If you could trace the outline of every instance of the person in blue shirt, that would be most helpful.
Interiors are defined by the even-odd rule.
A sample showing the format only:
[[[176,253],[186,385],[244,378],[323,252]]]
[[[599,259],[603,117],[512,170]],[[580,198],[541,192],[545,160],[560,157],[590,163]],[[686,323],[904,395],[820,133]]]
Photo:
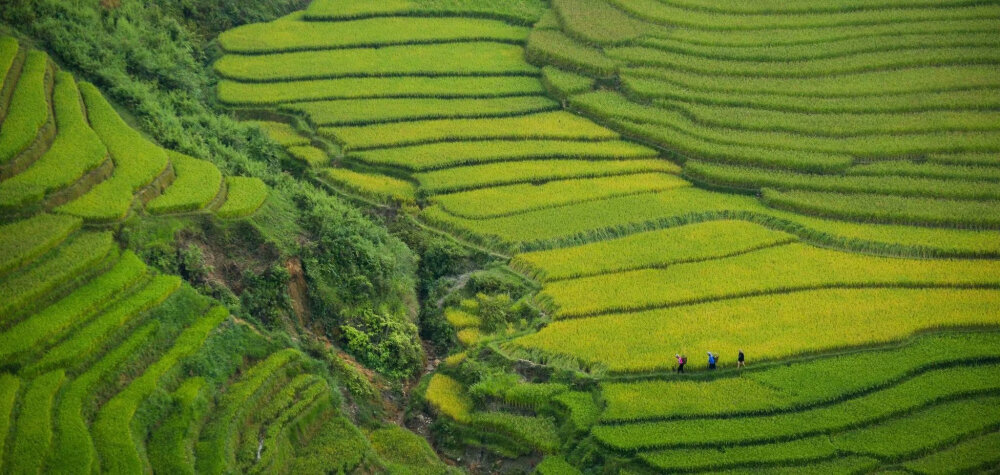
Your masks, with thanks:
[[[708,359],[709,369],[711,370],[715,370],[718,356],[710,351],[706,353],[708,353]]]

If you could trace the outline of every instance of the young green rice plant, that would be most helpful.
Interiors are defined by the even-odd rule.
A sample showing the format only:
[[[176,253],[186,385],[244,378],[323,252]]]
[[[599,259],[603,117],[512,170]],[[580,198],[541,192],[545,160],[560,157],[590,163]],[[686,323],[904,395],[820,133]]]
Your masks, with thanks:
[[[904,463],[904,467],[917,473],[927,474],[938,473],[972,473],[996,465],[999,456],[992,450],[984,450],[984,448],[1000,446],[1000,432],[992,432],[984,435],[966,440],[947,448]]]
[[[431,405],[442,414],[447,416],[459,422],[467,423],[471,421],[472,402],[461,383],[444,374],[435,373],[431,378],[427,387],[426,398]]]
[[[1000,165],[1000,154],[992,153],[951,153],[947,154],[928,154],[926,158],[928,162],[933,163],[955,165],[995,166]]]
[[[85,473],[96,467],[97,453],[91,437],[88,419],[85,415],[85,409],[93,400],[98,387],[114,377],[116,371],[121,371],[125,364],[142,351],[142,347],[150,344],[160,322],[153,321],[133,333],[127,340],[110,351],[70,383],[60,398],[55,417],[56,431],[46,469],[52,473],[64,474]]]
[[[939,402],[994,391],[998,388],[998,366],[990,365],[977,367],[943,369],[928,373],[898,385],[839,403],[798,412],[725,419],[695,419],[595,427],[592,432],[600,442],[619,450],[737,444],[748,444],[758,442],[774,442],[824,433],[828,433],[881,422],[885,418],[897,417]]]
[[[908,8],[866,10],[860,9],[832,12],[812,13],[772,11],[768,14],[748,15],[745,8],[728,11],[714,11],[680,6],[655,0],[608,0],[611,4],[638,18],[654,23],[708,30],[764,30],[780,28],[810,28],[834,26],[860,26],[893,23],[917,22],[931,20],[958,20],[984,18],[995,18],[1000,16],[1000,9],[992,5],[976,5],[957,8],[940,8],[936,5]],[[756,7],[765,10],[769,7],[762,6]]]
[[[261,457],[252,468],[254,473],[271,473],[276,467],[285,466],[289,458],[286,454],[292,451],[289,434],[301,420],[313,418],[312,413],[328,410],[331,405],[330,388],[325,380],[320,379],[297,395],[297,400],[290,407],[278,414],[276,418],[268,424],[264,430],[263,451]]]
[[[393,473],[413,473],[423,475],[429,475],[446,473],[446,468],[432,448],[425,439],[401,427],[393,425],[376,430],[367,435],[373,450]]]
[[[370,197],[385,203],[413,203],[415,199],[415,186],[407,181],[380,174],[373,174],[356,172],[345,168],[325,168],[322,172],[322,176],[338,186],[363,196]]]
[[[133,253],[126,251],[110,271],[98,276],[66,297],[39,311],[23,321],[0,334],[0,362],[10,363],[15,360],[25,360],[28,355],[38,353],[52,342],[57,340],[73,327],[82,324],[89,315],[111,302],[146,275],[146,265]]]
[[[615,160],[549,159],[493,163],[445,169],[415,174],[414,178],[419,181],[422,190],[432,193],[447,193],[491,186],[529,183],[539,183],[550,180],[595,178],[599,177],[656,172],[679,175],[680,167],[673,163],[662,159]]]
[[[58,132],[50,148],[25,171],[5,181],[0,184],[0,209],[15,212],[26,206],[39,203],[50,193],[67,187],[106,161],[107,151],[99,136],[89,126],[82,110],[76,85],[70,73],[61,72],[56,75],[53,97],[56,123]],[[13,112],[4,123],[12,122],[14,116]],[[43,103],[46,112],[49,107]]]
[[[542,184],[522,184],[480,189],[444,195],[434,196],[433,201],[438,204],[447,212],[454,215],[471,219],[481,219],[520,214],[528,211],[573,203],[626,195],[667,190],[689,186],[689,183],[671,174],[657,173],[644,173],[640,174],[570,180],[552,181]]]
[[[291,461],[289,473],[319,473],[342,472],[347,473],[357,467],[370,452],[370,447],[360,430],[346,417],[339,415],[320,414],[326,416],[320,423],[318,428],[309,439],[295,435],[297,431],[292,431],[290,438],[293,444],[297,447],[295,459]]]
[[[513,97],[458,99],[401,98],[383,99],[350,99],[316,102],[294,103],[281,108],[303,113],[309,116],[310,121],[320,126],[361,125],[418,120],[466,118],[481,118],[513,116],[555,110],[560,107],[557,103],[544,96],[517,96]]]
[[[617,61],[604,55],[602,51],[577,42],[571,38],[558,31],[542,30],[533,30],[529,35],[525,54],[528,61],[534,64],[551,65],[567,70],[599,78],[605,78],[613,76],[617,71],[619,65]]]
[[[256,364],[243,374],[240,380],[233,384],[220,399],[210,421],[203,429],[196,447],[195,468],[196,473],[223,473],[230,467],[235,467],[235,452],[239,434],[239,428],[250,417],[257,406],[264,402],[267,395],[276,386],[286,382],[290,373],[297,370],[303,358],[303,354],[293,349],[286,349],[272,354],[265,360]]]
[[[476,412],[471,415],[470,424],[482,430],[496,431],[521,440],[544,453],[553,453],[557,451],[561,443],[553,420],[547,417],[536,417],[519,415],[502,412]]]
[[[56,367],[64,367],[88,358],[105,346],[110,335],[121,328],[130,324],[142,313],[160,304],[176,290],[180,287],[181,281],[180,277],[159,275],[155,277],[144,287],[120,300],[113,306],[103,311],[94,319],[62,342],[45,353],[39,360],[34,362],[26,371],[35,373]]]
[[[0,283],[0,322],[8,324],[13,316],[33,306],[48,293],[91,270],[107,257],[117,252],[117,247],[114,242],[112,234],[108,232],[92,232],[80,234],[65,244],[56,248],[32,266],[10,275]]]
[[[226,31],[219,35],[219,44],[229,53],[254,54],[329,49],[390,46],[399,45],[469,41],[488,41],[518,43],[526,40],[528,28],[513,26],[498,20],[452,17],[448,18],[394,17],[379,17],[351,21],[329,22],[301,21],[289,18],[281,19],[267,23],[248,24]]]
[[[838,434],[832,438],[834,445],[841,449],[855,453],[876,456],[889,460],[896,460],[926,453],[946,444],[953,443],[968,435],[1000,427],[1000,398],[994,396],[945,402],[939,405],[923,409],[914,413],[873,426]]]
[[[629,142],[610,140],[597,142],[569,140],[488,140],[480,141],[442,142],[404,147],[352,152],[349,157],[371,164],[395,166],[414,171],[426,171],[458,166],[525,160],[559,159],[602,160],[656,158],[659,154],[653,149]]]
[[[0,459],[2,459],[5,452],[4,448],[14,416],[13,412],[17,398],[18,391],[22,383],[19,378],[10,374],[2,374],[0,377],[0,434],[4,434],[6,437],[0,437]]]
[[[125,123],[96,87],[88,83],[81,83],[80,90],[87,107],[88,117],[94,129],[106,146],[115,164],[113,175],[108,179],[94,187],[84,195],[58,208],[59,211],[83,217],[85,219],[105,222],[119,220],[125,216],[131,206],[134,194],[157,179],[169,166],[168,156],[163,149],[147,140],[138,132]]]
[[[232,105],[273,105],[292,102],[344,99],[407,98],[471,98],[504,97],[544,94],[545,90],[538,78],[527,76],[454,76],[432,77],[405,76],[401,77],[366,77],[267,83],[238,82],[227,80],[220,81],[218,91],[219,98],[224,103]]]
[[[931,2],[908,0],[862,0],[840,1],[827,0],[819,1],[793,1],[785,2],[774,0],[767,0],[750,4],[718,4],[710,1],[700,0],[666,0],[666,4],[685,9],[736,14],[786,14],[819,13],[829,14],[843,12],[854,12],[860,10],[926,7],[959,8],[979,4],[968,0],[948,0],[940,2]]]
[[[222,173],[210,162],[167,150],[167,154],[173,166],[176,177],[173,183],[159,196],[149,202],[146,207],[147,211],[153,214],[161,214],[185,212],[190,212],[202,209],[206,206],[218,195],[222,185]]]
[[[583,473],[580,470],[570,464],[561,456],[546,456],[539,464],[535,466],[535,473],[542,475],[578,475]]]
[[[1000,168],[985,166],[956,165],[928,162],[919,163],[910,161],[898,160],[900,161],[889,161],[858,165],[852,167],[845,172],[849,175],[872,176],[899,176],[927,178],[987,181],[995,182],[1000,181]]]
[[[603,409],[594,401],[594,397],[590,392],[574,391],[567,391],[557,395],[552,398],[553,402],[565,408],[569,411],[569,420],[577,432],[587,432],[599,419]]]
[[[874,193],[910,197],[947,198],[978,200],[1000,199],[1000,185],[993,183],[928,178],[889,176],[828,176],[812,174],[804,174],[718,164],[693,160],[689,160],[685,165],[684,174],[690,178],[717,186],[747,190],[754,190],[765,187],[781,190],[834,192],[845,193]]]
[[[303,136],[293,127],[289,124],[283,122],[267,121],[244,121],[245,124],[258,128],[266,134],[272,140],[283,146],[309,145],[311,142],[309,138]]]
[[[735,416],[798,409],[844,399],[873,389],[897,384],[934,368],[973,364],[997,360],[996,346],[1000,336],[995,332],[947,332],[918,336],[902,345],[799,361],[792,365],[769,365],[756,367],[723,377],[709,380],[652,380],[632,382],[610,382],[602,385],[602,394],[608,406],[601,416],[604,421],[629,421],[700,417]],[[724,355],[725,359],[734,360],[734,355]],[[890,365],[881,363],[892,360],[898,363]]]
[[[233,219],[248,216],[256,212],[264,202],[269,193],[267,185],[257,177],[226,177],[227,194],[225,203],[215,212],[217,216],[224,219]]]
[[[194,473],[194,463],[191,445],[197,438],[198,425],[204,417],[208,409],[205,379],[198,377],[186,379],[172,395],[174,409],[152,434],[147,449],[150,465],[172,473]]]
[[[507,118],[434,120],[384,124],[369,126],[341,127],[334,128],[320,127],[320,134],[335,138],[349,151],[455,141],[536,139],[601,141],[618,139],[619,135],[584,118],[566,112],[558,111]]]
[[[656,469],[668,472],[703,471],[742,467],[764,467],[775,464],[787,464],[821,460],[833,457],[836,453],[836,448],[828,436],[819,436],[772,444],[728,447],[722,448],[693,448],[671,449],[641,454],[641,459]]]
[[[595,83],[594,79],[563,70],[552,66],[545,66],[542,70],[542,81],[548,91],[555,96],[563,100],[567,99],[569,96],[585,92],[590,90],[594,87]]]
[[[644,22],[626,14],[608,3],[600,0],[556,0],[552,1],[553,10],[557,13],[563,29],[572,36],[591,44],[604,45],[629,43],[643,36],[667,34],[670,30],[662,26]]]
[[[391,46],[372,48],[296,52],[248,56],[234,55],[225,55],[215,63],[214,70],[225,78],[243,81],[260,82],[376,76],[464,76],[487,75],[537,75],[538,69],[524,62],[522,46],[493,42],[468,42],[464,43]]]
[[[844,253],[796,243],[714,260],[677,264],[664,269],[647,269],[547,283],[539,296],[557,307],[555,318],[579,317],[605,313],[631,311],[714,300],[818,288],[892,286],[977,286],[1000,287],[1000,264],[993,265],[977,260],[950,260],[944,261],[895,259]]]
[[[556,396],[565,392],[569,389],[567,385],[560,383],[551,383],[521,383],[505,388],[502,395],[504,402],[519,408],[526,408],[538,411],[542,410]]]
[[[666,267],[673,264],[721,258],[795,241],[795,237],[787,233],[771,230],[760,225],[744,221],[719,220],[635,234],[625,237],[565,248],[519,254],[511,261],[511,266],[543,281],[551,281],[648,268]],[[711,242],[712,246],[704,246],[705,242]]]
[[[48,214],[43,213],[27,219],[0,226],[0,276],[27,264],[31,262],[36,258],[64,242],[67,238],[81,227],[82,223],[80,219],[73,217]]]
[[[8,460],[8,469],[13,473],[39,473],[49,451],[52,436],[52,408],[56,394],[66,379],[64,370],[56,370],[37,377],[27,385],[11,439],[13,443]]]
[[[721,355],[735,355],[742,348],[753,362],[772,360],[805,353],[897,341],[922,330],[966,326],[990,326],[997,325],[998,291],[982,289],[926,289],[874,288],[870,289],[824,289],[751,297],[641,312],[553,322],[537,333],[515,339],[514,344],[519,347],[547,354],[571,357],[592,367],[626,373],[669,370],[676,365],[672,355],[681,352],[693,356],[709,350]],[[703,357],[690,359],[690,367],[704,367]]]
[[[4,86],[11,67],[17,55],[19,46],[17,41],[15,38],[8,36],[0,36],[0,87]]]
[[[46,75],[49,74],[48,56],[41,51],[31,50],[27,54],[4,119],[0,127],[0,165],[10,161],[32,144],[49,117],[49,111],[46,87]]]
[[[330,165],[330,158],[324,150],[311,146],[292,146],[287,148],[289,154],[313,168],[325,167]]]
[[[1000,229],[1000,200],[972,201],[906,197],[866,194],[848,194],[800,191],[781,191],[764,189],[761,200],[769,206],[809,215],[866,222],[913,225],[955,227],[977,229]]]
[[[114,473],[134,473],[143,471],[144,465],[142,458],[136,447],[132,430],[132,418],[142,402],[146,400],[159,386],[159,381],[165,373],[177,365],[180,359],[195,353],[201,346],[210,332],[229,316],[229,310],[222,306],[218,306],[208,311],[204,316],[188,327],[179,335],[171,348],[158,360],[147,368],[143,374],[132,381],[129,385],[103,405],[95,417],[92,427],[95,446],[100,457],[102,470]]]
[[[359,18],[394,16],[472,16],[494,18],[517,24],[530,25],[539,19],[547,6],[542,0],[519,0],[500,2],[488,0],[469,0],[461,2],[446,0],[392,0],[375,3],[364,0],[320,0],[311,3],[306,11],[306,18],[310,20],[343,20]]]

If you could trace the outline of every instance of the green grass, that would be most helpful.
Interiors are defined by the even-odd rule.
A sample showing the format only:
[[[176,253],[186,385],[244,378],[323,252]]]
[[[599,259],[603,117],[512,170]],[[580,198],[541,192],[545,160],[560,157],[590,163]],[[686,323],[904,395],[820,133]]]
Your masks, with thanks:
[[[223,103],[234,105],[272,105],[291,102],[345,99],[406,98],[477,98],[517,96],[545,94],[544,87],[537,78],[524,76],[408,77],[379,77],[349,78],[271,83],[248,83],[225,80],[220,81],[217,94]]]
[[[373,431],[367,436],[374,451],[384,462],[391,473],[402,474],[408,473],[421,474],[438,474],[445,473],[446,467],[438,458],[437,454],[424,438],[399,426],[392,425]]]
[[[14,418],[13,412],[17,398],[18,391],[21,385],[20,379],[14,375],[6,374],[0,374],[0,460],[3,460],[5,452],[4,447],[10,431],[11,424]]]
[[[430,18],[384,17],[338,22],[322,22],[285,20],[245,25],[223,32],[219,37],[219,43],[227,52],[252,54],[342,48],[374,47],[398,45],[468,41],[524,42],[528,33],[526,28],[512,26],[501,21],[469,18]]]
[[[977,470],[995,465],[1000,458],[994,450],[985,450],[984,448],[996,447],[1000,446],[1000,432],[992,432],[981,436],[966,440],[947,448],[911,461],[904,462],[902,466],[918,473],[952,473],[973,472]]]
[[[470,422],[475,427],[489,431],[495,431],[520,440],[544,453],[555,453],[559,448],[561,444],[555,425],[552,419],[545,417],[534,417],[502,412],[477,412],[472,414]]]
[[[558,104],[543,96],[519,96],[513,97],[469,99],[432,99],[418,98],[396,99],[351,99],[317,102],[297,103],[283,106],[284,109],[300,112],[308,115],[311,122],[321,126],[354,125],[362,125],[415,120],[502,117],[555,110],[559,108]]]
[[[233,219],[251,215],[263,204],[269,193],[267,185],[257,177],[226,177],[227,190],[226,201],[216,212],[217,216],[224,219]]]
[[[82,220],[73,217],[45,214],[40,214],[30,218],[14,222],[0,226],[0,276],[27,264],[57,246],[82,226]]]
[[[443,374],[435,373],[431,378],[426,391],[426,400],[440,413],[459,422],[467,423],[471,421],[472,402],[461,383]]]
[[[321,175],[329,181],[354,193],[373,198],[380,202],[387,203],[413,203],[415,199],[415,186],[410,182],[385,175],[362,173],[343,168],[324,168]]]
[[[41,51],[29,50],[8,107],[6,117],[0,125],[0,165],[10,161],[31,145],[49,117],[49,113],[45,78],[48,71],[48,56]]]
[[[432,193],[446,193],[484,187],[524,183],[539,183],[550,180],[590,178],[619,175],[658,172],[673,174],[680,174],[680,168],[673,163],[662,159],[615,160],[548,159],[492,163],[431,171],[415,174],[414,178],[420,183],[422,190]]]
[[[160,304],[181,286],[180,277],[162,275],[153,278],[146,286],[118,301],[111,307],[105,310],[88,324],[48,351],[26,371],[36,372],[55,367],[64,367],[92,356],[107,344],[107,338],[116,331],[137,319],[140,314]]]
[[[595,427],[592,433],[602,443],[619,450],[632,450],[648,448],[740,444],[778,441],[847,429],[878,422],[884,418],[902,415],[919,408],[950,398],[996,390],[998,383],[996,366],[944,369],[928,373],[895,386],[832,405],[792,413],[723,419],[696,419]],[[883,443],[894,444],[892,440],[883,438]],[[920,433],[913,433],[917,437],[926,436]]]
[[[781,190],[800,190],[847,193],[875,193],[895,196],[984,200],[1000,198],[1000,184],[929,178],[890,176],[828,176],[787,172],[726,165],[690,160],[685,163],[684,174],[690,178],[717,186],[747,190],[770,188]]]
[[[974,364],[995,359],[1000,335],[994,332],[947,332],[917,336],[902,345],[843,354],[835,354],[785,365],[757,365],[752,354],[748,355],[749,366],[745,370],[709,380],[693,379],[653,380],[630,382],[609,382],[602,384],[602,391],[607,407],[601,416],[604,421],[630,421],[693,417],[724,417],[797,409],[836,401],[858,393],[898,383],[933,368],[958,364]],[[730,365],[734,358],[730,355],[723,355]],[[882,364],[891,360],[895,364]]]
[[[131,252],[125,252],[112,269],[75,290],[71,294],[34,314],[25,320],[0,334],[0,361],[7,363],[31,354],[36,354],[61,337],[71,328],[85,322],[86,318],[115,299],[145,276],[147,269],[140,259]]]
[[[311,3],[306,11],[306,18],[314,20],[341,20],[359,18],[389,16],[477,16],[499,19],[518,24],[530,25],[536,21],[545,10],[546,5],[541,0],[517,0],[498,2],[487,0],[472,0],[457,2],[450,0],[391,0],[376,3],[364,0],[319,0]]]
[[[335,138],[349,151],[450,141],[535,139],[576,140],[618,140],[619,135],[586,119],[565,112],[559,111],[541,113],[509,118],[433,120],[354,127],[320,128],[320,134]]]
[[[528,211],[574,203],[632,194],[666,190],[690,186],[689,183],[671,174],[659,173],[643,173],[639,174],[555,181],[539,184],[528,183],[491,188],[485,188],[451,194],[434,196],[433,202],[439,205],[447,212],[454,215],[471,219],[480,219],[520,214]]]
[[[594,87],[595,83],[593,79],[571,72],[565,71],[552,66],[545,66],[542,70],[543,75],[542,80],[549,92],[561,99],[565,99],[572,95],[582,93],[590,90]]]
[[[372,164],[396,166],[414,171],[427,171],[450,167],[520,160],[565,159],[596,160],[656,158],[659,154],[655,150],[629,142],[611,140],[598,142],[563,140],[488,140],[480,141],[444,142],[388,149],[351,152],[350,157]]]
[[[57,392],[66,379],[64,370],[57,370],[37,377],[27,385],[20,407],[12,438],[13,444],[8,460],[9,464],[7,468],[11,473],[37,473],[42,470],[52,439],[52,409]]]
[[[721,258],[766,247],[794,241],[794,236],[749,222],[722,220],[635,234],[615,239],[566,248],[520,254],[513,259],[510,266],[528,273],[538,280],[558,280],[648,268],[665,267],[679,263]]]
[[[197,439],[198,426],[208,410],[208,401],[206,397],[206,386],[204,378],[194,377],[184,381],[172,395],[174,403],[173,410],[153,433],[147,448],[151,467],[171,473],[180,474],[185,473],[194,474],[194,462],[191,443]]]
[[[307,145],[311,143],[310,139],[302,135],[291,125],[283,122],[265,121],[245,121],[244,124],[258,128],[274,141],[279,144],[286,147],[290,146]]]
[[[0,209],[16,212],[27,206],[41,202],[50,193],[68,187],[105,161],[108,152],[98,136],[91,128],[83,114],[76,85],[71,75],[61,72],[56,75],[53,95],[56,123],[58,132],[50,148],[25,171],[5,181],[0,184]],[[13,113],[5,123],[12,119]]]
[[[14,314],[30,308],[48,293],[95,267],[110,254],[118,251],[110,232],[91,232],[80,234],[65,244],[58,247],[33,265],[9,276],[0,283],[0,322],[7,323]]]
[[[898,341],[922,330],[968,326],[993,326],[997,324],[997,291],[972,289],[822,289],[752,297],[634,313],[558,321],[533,334],[514,340],[517,346],[550,354],[570,357],[595,368],[624,373],[671,370],[675,365],[672,355],[679,352],[689,354],[689,367],[702,368],[706,367],[704,351],[709,349],[723,356],[722,366],[733,364],[738,349],[744,349],[754,363],[833,349]]]
[[[901,161],[889,161],[858,165],[850,168],[845,172],[849,175],[872,176],[901,176],[925,178],[990,181],[995,182],[1000,181],[1000,168],[984,166],[956,165],[936,163],[928,161],[919,163],[910,161],[899,160]]]
[[[664,269],[645,269],[548,283],[539,295],[557,307],[556,318],[585,316],[613,312],[631,311],[711,300],[815,288],[889,286],[955,286],[982,285],[1000,288],[1000,264],[979,260],[926,260],[886,258],[852,254],[795,243],[714,260],[677,264]]]
[[[219,306],[213,308],[179,335],[170,349],[158,360],[147,368],[143,374],[137,378],[103,405],[95,417],[92,427],[94,442],[101,460],[101,470],[112,473],[136,473],[144,471],[146,465],[136,446],[136,436],[145,434],[132,434],[132,418],[142,402],[146,400],[159,386],[159,379],[178,364],[180,359],[193,354],[200,348],[210,332],[229,316],[229,311],[225,307]]]
[[[365,48],[337,50],[296,52],[249,56],[228,55],[215,62],[215,71],[227,79],[251,81],[284,81],[310,79],[328,79],[344,77],[367,77],[417,75],[421,76],[484,75],[536,75],[538,70],[524,62],[521,46],[491,42],[470,42],[466,43],[419,45],[389,46],[382,48]]]
[[[152,214],[162,214],[197,211],[204,208],[219,194],[222,184],[222,173],[210,162],[193,158],[173,151],[166,151],[173,166],[176,177],[173,183],[159,196],[150,201],[145,209]]]
[[[619,63],[615,60],[605,56],[601,50],[587,46],[577,42],[558,31],[542,30],[534,30],[529,34],[526,50],[527,61],[537,64],[553,65],[563,69],[580,73],[589,76],[600,78],[612,77],[617,71]]]
[[[91,438],[88,411],[94,407],[94,399],[101,384],[106,384],[116,376],[116,372],[122,370],[125,364],[141,353],[143,347],[151,344],[159,322],[154,321],[136,331],[124,342],[113,349],[71,382],[60,398],[55,418],[57,429],[47,469],[54,473],[66,474],[81,473],[90,473],[97,463],[97,452]]]
[[[809,215],[874,223],[952,227],[978,229],[1000,229],[1000,200],[974,201],[904,197],[869,194],[846,194],[822,192],[796,191],[785,192],[765,189],[761,200],[769,206]]]
[[[125,123],[96,87],[88,83],[81,83],[80,90],[88,109],[88,116],[91,124],[106,146],[115,166],[111,177],[93,188],[82,196],[58,208],[58,211],[79,216],[87,220],[105,222],[123,219],[128,212],[133,202],[133,195],[151,183],[165,171],[169,165],[168,157],[164,150],[146,139],[138,132]]]

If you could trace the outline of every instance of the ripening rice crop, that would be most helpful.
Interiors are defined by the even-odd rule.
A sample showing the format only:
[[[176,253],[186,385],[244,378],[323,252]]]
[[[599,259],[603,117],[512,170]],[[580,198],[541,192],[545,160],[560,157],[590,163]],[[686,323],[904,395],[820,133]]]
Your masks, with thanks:
[[[283,122],[265,121],[244,121],[245,124],[259,128],[262,131],[272,140],[281,145],[286,147],[291,146],[308,145],[312,142],[308,138],[303,136],[293,127],[289,124]]]
[[[418,120],[461,118],[480,118],[513,116],[554,110],[559,108],[558,104],[543,96],[517,96],[513,97],[466,99],[431,99],[417,98],[395,99],[350,99],[329,101],[297,103],[282,107],[286,109],[307,114],[312,123],[323,126],[350,125],[360,125]]]
[[[307,20],[336,20],[388,16],[469,16],[495,18],[517,24],[530,25],[536,21],[546,9],[545,3],[540,0],[523,0],[498,2],[491,0],[466,0],[459,2],[448,0],[391,0],[376,2],[364,0],[320,0],[311,2],[305,13]]]
[[[494,139],[498,140],[529,139],[589,140],[594,141],[619,139],[619,135],[586,119],[561,111],[506,118],[480,119],[461,119],[418,121],[367,126],[320,128],[320,134],[335,138],[345,146],[345,150],[351,151],[387,147],[393,147],[451,141],[480,140]]]
[[[444,374],[434,373],[427,387],[426,396],[427,400],[435,409],[459,422],[468,422],[471,416],[472,402],[461,383]]]
[[[390,46],[382,48],[365,48],[296,52],[247,56],[225,55],[215,63],[215,70],[222,76],[229,79],[257,82],[354,77],[415,75],[419,76],[484,75],[536,75],[538,70],[524,62],[522,49],[519,45],[491,42],[471,42],[467,43]]]
[[[552,354],[573,357],[582,362],[616,372],[640,372],[671,369],[676,363],[671,356],[681,351],[692,357],[710,350],[721,355],[735,355],[741,347],[755,362],[838,348],[889,342],[905,338],[917,331],[935,328],[996,325],[1000,309],[1000,296],[996,290],[968,289],[916,289],[882,288],[878,289],[823,289],[752,297],[634,313],[558,321],[533,334],[514,340],[517,346]],[[690,366],[705,367],[702,358],[690,358]]]
[[[529,33],[526,28],[513,26],[497,20],[466,18],[381,17],[339,22],[325,22],[299,21],[295,19],[281,19],[272,22],[245,25],[227,31],[219,35],[220,44],[228,53],[239,53],[252,54],[327,49],[470,41],[523,42]]]
[[[25,171],[7,180],[0,183],[0,209],[11,211],[42,201],[48,194],[68,187],[92,170],[104,163],[108,152],[98,135],[88,124],[82,110],[76,85],[71,75],[67,73],[57,73],[53,97],[56,123],[58,132],[50,148]],[[13,117],[8,117],[4,123],[11,121]],[[47,105],[42,105],[47,111]]]
[[[15,87],[3,122],[0,126],[0,165],[10,161],[32,144],[40,130],[49,118],[46,84],[46,75],[50,74],[48,66],[48,57],[45,53],[33,49],[27,53],[19,78]]]
[[[17,57],[19,45],[15,38],[8,36],[0,36],[0,87],[5,87],[8,75],[15,59]],[[0,113],[0,117],[2,117],[2,113]]]
[[[88,117],[94,129],[107,147],[115,166],[111,177],[94,187],[84,195],[58,208],[59,211],[80,216],[87,220],[111,221],[123,218],[131,206],[134,194],[157,179],[169,166],[169,161],[166,153],[163,149],[147,140],[138,132],[125,123],[96,87],[88,83],[82,83],[80,89],[88,110]]]
[[[343,168],[325,168],[322,172],[324,178],[337,185],[343,187],[352,192],[365,196],[372,197],[382,202],[389,203],[412,203],[415,199],[415,188],[413,184],[407,181],[379,174],[362,173]]]
[[[40,214],[33,217],[0,226],[0,276],[16,268],[27,264],[40,255],[54,248],[82,226],[82,222],[79,218],[48,214]]]
[[[176,177],[173,183],[159,196],[148,203],[146,207],[147,211],[153,214],[173,213],[194,211],[204,208],[219,194],[222,184],[222,176],[220,171],[210,162],[193,158],[173,151],[166,151],[173,166]]]
[[[510,216],[532,210],[623,195],[661,191],[689,186],[689,183],[671,174],[657,173],[643,173],[639,174],[569,180],[551,181],[541,185],[531,183],[479,189],[451,194],[435,196],[432,200],[452,215],[473,219],[481,219],[502,216]]]
[[[858,165],[847,170],[846,174],[850,175],[871,176],[905,176],[912,177],[987,181],[995,182],[1000,181],[1000,168],[995,167],[951,164],[927,162],[919,163],[911,161],[901,160],[897,161],[889,161]]]
[[[553,0],[552,5],[554,10],[557,14],[563,28],[574,36],[592,44],[617,44],[628,43],[646,35],[661,35],[668,34],[670,30],[661,26],[641,21],[626,14],[621,10],[602,0]]]
[[[616,239],[596,242],[579,246],[520,254],[515,257],[511,264],[515,268],[529,272],[539,279],[550,281],[647,268],[662,267],[679,263],[721,258],[794,241],[794,236],[745,221],[720,220],[635,234]]]
[[[326,152],[316,147],[310,146],[292,146],[287,148],[288,153],[297,159],[305,163],[311,167],[321,167],[329,165],[330,159]]]
[[[557,31],[539,30],[533,30],[528,37],[526,52],[528,60],[534,63],[554,65],[564,69],[599,78],[609,77],[615,74],[619,65],[617,61],[604,55],[602,51],[576,42],[572,39]]]
[[[297,81],[273,83],[249,83],[226,80],[220,81],[218,95],[222,102],[233,105],[270,105],[292,102],[341,99],[422,97],[427,98],[457,98],[504,97],[543,94],[545,90],[538,78],[525,76],[475,76],[461,77],[453,76],[435,77],[405,76],[401,77],[366,77]]]
[[[433,170],[455,166],[520,160],[565,159],[598,160],[654,158],[659,155],[655,150],[629,142],[611,140],[598,142],[563,140],[489,140],[483,141],[444,142],[395,148],[352,152],[351,157],[371,164],[396,166],[415,171]]]
[[[253,214],[264,202],[268,195],[268,186],[258,178],[252,177],[226,177],[226,183],[227,191],[225,203],[215,212],[220,218],[229,219],[243,217]]]
[[[550,159],[493,163],[452,168],[415,174],[414,178],[420,183],[422,190],[433,193],[444,193],[491,186],[524,183],[539,183],[550,180],[578,178],[586,178],[654,172],[673,174],[680,174],[680,168],[672,162],[660,159],[620,160],[592,160]]]
[[[582,93],[591,90],[594,86],[595,80],[575,73],[562,70],[552,66],[545,66],[542,70],[543,75],[542,80],[549,92],[561,99],[565,99],[572,95]]]
[[[851,0],[847,1],[829,0],[812,1],[804,0],[781,1],[777,0],[767,0],[746,4],[719,4],[711,1],[701,0],[667,0],[662,3],[682,8],[724,13],[755,14],[767,14],[778,12],[789,14],[814,13],[835,13],[880,8],[890,9],[895,8],[904,8],[925,7],[929,5],[951,8],[961,7],[977,3],[964,0],[946,0],[938,2],[929,2],[909,0]]]
[[[980,285],[1000,287],[1000,264],[993,265],[991,261],[969,260],[951,260],[945,261],[893,259],[838,252],[794,243],[721,259],[680,264],[663,269],[647,269],[555,282],[546,285],[540,295],[558,307],[555,317],[571,317],[658,307],[710,300],[812,288],[886,286],[947,286]]]

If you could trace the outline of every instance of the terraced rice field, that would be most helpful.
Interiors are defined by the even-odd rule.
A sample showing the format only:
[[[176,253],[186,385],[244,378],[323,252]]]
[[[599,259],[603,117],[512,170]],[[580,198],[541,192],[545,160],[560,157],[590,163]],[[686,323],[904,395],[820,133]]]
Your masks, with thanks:
[[[1000,8],[990,2],[887,0],[716,3],[699,0],[572,0],[452,3],[423,0],[378,3],[316,0],[304,12],[268,24],[240,27],[223,35],[219,98],[235,107],[287,117],[297,144],[330,144],[315,177],[341,192],[400,208],[470,245],[510,257],[508,265],[540,287],[529,303],[545,311],[541,327],[492,332],[475,301],[444,309],[461,347],[426,384],[427,407],[477,444],[498,447],[508,455],[546,454],[539,473],[570,473],[592,461],[572,449],[586,437],[633,473],[769,470],[834,474],[900,468],[921,472],[994,468],[1000,460],[996,447],[1000,305],[1000,235],[997,218],[1000,147],[1000,58],[997,54]],[[571,373],[594,384],[575,387],[527,378],[470,381],[463,368],[479,349]],[[689,374],[676,374],[675,352],[690,355]],[[706,351],[721,354],[721,371],[707,372]],[[733,369],[738,350],[746,351],[751,367]],[[502,434],[511,446],[482,433]]]

